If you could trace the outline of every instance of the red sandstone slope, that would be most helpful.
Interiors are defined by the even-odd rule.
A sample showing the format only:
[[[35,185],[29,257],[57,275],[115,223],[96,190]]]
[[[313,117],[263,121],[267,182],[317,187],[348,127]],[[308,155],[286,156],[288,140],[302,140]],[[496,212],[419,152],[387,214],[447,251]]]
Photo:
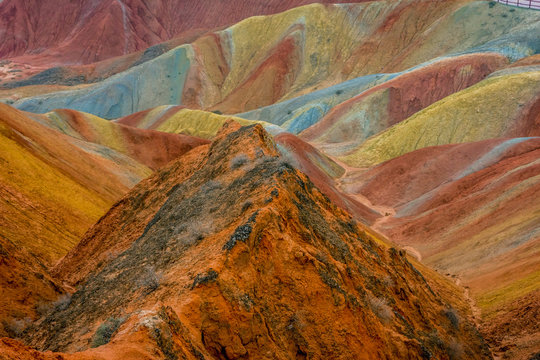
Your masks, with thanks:
[[[366,224],[372,224],[376,219],[380,217],[379,213],[343,193],[336,188],[334,178],[340,177],[344,173],[344,169],[332,160],[320,152],[315,148],[294,135],[289,133],[282,133],[274,137],[282,155],[289,159],[296,168],[306,174],[315,185],[338,206],[352,214],[357,219]]]
[[[46,267],[38,257],[34,256],[18,244],[14,243],[0,234],[0,289],[2,296],[0,296],[0,336],[7,336],[16,337],[20,336],[26,327],[37,317],[36,310],[45,311],[49,307],[55,307],[54,302],[60,300],[56,305],[61,306],[62,300],[61,295],[64,291],[49,275]]]
[[[59,351],[84,351],[65,357],[83,359],[141,358],[230,359],[252,358],[271,359],[311,358],[371,359],[390,358],[428,358],[449,359],[460,356],[472,359],[490,358],[470,322],[467,307],[460,298],[458,289],[418,264],[411,264],[403,252],[388,248],[365,227],[354,222],[349,215],[335,206],[306,177],[281,159],[272,140],[259,125],[239,129],[230,123],[211,145],[197,148],[143,182],[111,210],[57,268],[57,275],[78,286],[67,307],[50,313],[27,330],[25,340],[40,349]],[[1,341],[0,349],[21,349],[22,354],[30,354],[30,350],[10,341]],[[104,338],[103,326],[113,329]],[[101,258],[97,267],[87,264]],[[76,280],[72,268],[81,271]]]
[[[479,54],[458,56],[440,60],[428,65],[413,69],[393,79],[372,88],[336,106],[317,123],[302,132],[301,137],[307,141],[314,142],[319,146],[328,147],[334,152],[339,143],[343,143],[345,147],[350,147],[352,143],[361,143],[369,137],[378,133],[406,119],[412,115],[447,96],[460,91],[477,83],[493,72],[508,65],[507,57],[494,53]],[[364,120],[358,113],[368,112],[368,119]]]
[[[399,244],[412,247],[424,262],[446,272],[458,275],[464,285],[470,287],[471,294],[482,311],[484,330],[495,350],[515,359],[528,359],[540,347],[540,335],[537,322],[532,319],[540,312],[540,293],[537,286],[540,273],[540,229],[538,221],[540,214],[540,162],[540,137],[513,139],[496,139],[479,142],[426,148],[403,155],[343,181],[343,188],[347,193],[368,199],[373,205],[388,208],[388,216],[377,221],[375,228]]]
[[[94,222],[106,212],[108,208],[138,182],[152,172],[148,167],[157,168],[193,148],[208,141],[191,137],[137,129],[107,122],[92,121],[83,114],[70,111],[58,111],[53,121],[45,116],[38,116],[19,111],[6,105],[0,104],[0,219],[0,331],[0,335],[19,335],[29,323],[51,308],[63,305],[62,300],[55,305],[63,291],[48,273],[48,268],[71,249]],[[100,129],[100,124],[107,126]]]
[[[140,129],[126,125],[101,119],[84,113],[68,109],[60,109],[44,116],[27,113],[29,117],[37,118],[55,129],[82,140],[109,147],[122,153],[154,170],[158,169],[179,156],[198,146],[209,143],[209,141],[201,138],[180,134],[176,134],[144,129]]]
[[[245,0],[240,1],[212,0],[183,1],[113,0],[84,1],[58,0],[53,2],[36,0],[5,0],[0,3],[0,33],[5,34],[0,46],[0,58],[9,58],[25,55],[27,61],[38,64],[63,63],[89,63],[140,50],[196,29],[212,29],[232,24],[250,16],[274,14],[294,7],[317,2],[313,0],[303,0],[287,1],[275,0],[260,2]],[[342,0],[323,1],[325,2],[338,3],[351,2]]]

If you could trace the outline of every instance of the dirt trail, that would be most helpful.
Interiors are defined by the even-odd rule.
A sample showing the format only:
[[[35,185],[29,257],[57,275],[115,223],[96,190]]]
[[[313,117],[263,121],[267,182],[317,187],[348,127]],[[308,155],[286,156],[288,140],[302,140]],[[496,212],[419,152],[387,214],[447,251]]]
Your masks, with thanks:
[[[336,182],[336,187],[341,191],[354,199],[364,205],[379,213],[383,218],[395,215],[395,210],[390,207],[379,205],[375,205],[366,197],[360,194],[354,193],[348,190],[348,186],[353,182],[349,182],[357,175],[368,170],[368,168],[357,168],[351,167],[334,157],[327,154],[324,154],[332,160],[342,167],[345,171],[343,175],[335,180]],[[380,221],[382,219],[378,219],[376,223]],[[314,146],[313,144],[310,145]]]
[[[367,197],[350,191],[355,183],[354,179],[363,172],[367,171],[369,168],[355,168],[348,165],[336,158],[325,153],[325,155],[342,167],[345,171],[341,177],[335,179],[337,189],[361,203],[379,213],[381,217],[377,219],[371,227],[375,230],[383,234],[385,233],[381,230],[384,223],[396,215],[396,210],[390,207],[373,204]],[[481,312],[470,292],[469,288],[463,284],[461,279],[456,275],[448,275],[447,277],[463,290],[463,299],[469,304],[471,311],[470,321],[473,322],[478,329],[482,328]],[[418,250],[411,246],[403,246],[402,249],[422,263],[423,256]],[[501,355],[492,351],[493,360],[498,360],[502,359]]]

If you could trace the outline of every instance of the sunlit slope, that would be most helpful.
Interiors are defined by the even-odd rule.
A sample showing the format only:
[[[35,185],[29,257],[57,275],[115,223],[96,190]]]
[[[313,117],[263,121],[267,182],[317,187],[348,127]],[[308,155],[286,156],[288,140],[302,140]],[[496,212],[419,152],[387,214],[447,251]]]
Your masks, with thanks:
[[[89,356],[103,354],[115,359],[128,352],[134,358],[184,357],[188,359],[253,358],[291,359],[312,354],[313,358],[379,359],[384,357],[422,359],[428,354],[446,360],[456,347],[469,359],[488,359],[488,349],[471,322],[459,290],[440,276],[409,260],[404,252],[390,247],[369,228],[356,222],[345,212],[337,207],[302,173],[295,169],[280,156],[272,138],[260,125],[242,127],[229,121],[211,145],[197,148],[139,184],[109,211],[55,268],[56,275],[78,288],[69,304],[30,327],[25,335],[28,343],[40,350],[65,351],[85,351]],[[101,347],[92,348],[91,338],[107,319],[122,317],[122,324]],[[448,310],[459,316],[457,322],[447,315]],[[155,282],[144,281],[147,276],[158,276]]]
[[[501,5],[492,6],[486,1],[473,2],[452,0],[443,2],[403,0],[399,1],[379,1],[360,4],[312,5],[296,8],[277,15],[249,18],[227,29],[203,37],[190,44],[181,46],[158,57],[89,87],[71,92],[53,93],[22,100],[15,103],[18,108],[34,112],[46,112],[56,108],[70,108],[88,112],[108,119],[121,117],[139,111],[165,104],[185,105],[191,108],[215,110],[230,114],[244,112],[285,100],[365,75],[402,71],[442,55],[477,52],[496,52],[515,60],[537,53],[539,45],[533,34],[540,30],[540,13],[523,9],[512,11]]]
[[[372,137],[357,149],[342,157],[343,162],[356,166],[368,166],[382,162],[421,148],[438,145],[476,141],[493,138],[503,137],[540,136],[539,125],[529,113],[535,109],[540,93],[540,72],[536,71],[495,77],[487,79],[472,87],[447,97],[383,132]]]
[[[369,89],[335,106],[315,124],[301,132],[301,137],[334,155],[340,155],[358,147],[368,138],[381,132],[407,118],[437,101],[477,83],[494,71],[506,65],[508,60],[502,55],[494,53],[485,53],[459,56],[440,59],[409,70],[404,72],[395,74],[391,79]]]
[[[170,106],[161,106],[156,108],[138,113],[116,120],[117,123],[143,129],[151,129],[166,133],[182,134],[194,136],[206,139],[210,139],[214,137],[226,121],[230,119],[242,125],[247,125],[256,123],[260,123],[266,126],[273,126],[264,122],[257,121],[252,121],[237,117],[217,114],[210,112],[198,110],[193,110],[180,107]]]
[[[482,314],[484,331],[495,350],[511,358],[528,359],[540,343],[535,316],[540,308],[540,284],[539,280],[540,256],[540,202],[540,137],[495,139],[476,142],[423,148],[400,156],[342,180],[343,190],[353,196],[357,195],[368,200],[374,207],[386,209],[387,216],[376,221],[375,228],[418,256],[426,263],[442,272],[459,276],[462,284],[468,287]]]
[[[154,170],[166,164],[194,147],[208,142],[204,139],[180,134],[174,134],[146,129],[141,129],[109,121],[90,114],[66,109],[58,109],[43,115],[30,113],[25,113],[29,117],[53,129],[77,139],[107,147],[125,155]]]
[[[5,105],[0,105],[1,119],[0,160],[2,164],[2,171],[0,175],[0,186],[2,190],[0,194],[1,218],[0,234],[19,246],[27,247],[31,253],[48,261],[53,261],[63,255],[77,242],[79,238],[108,208],[114,201],[142,178],[150,173],[149,169],[126,156],[107,148],[68,137],[35,122],[26,117],[20,112]]]

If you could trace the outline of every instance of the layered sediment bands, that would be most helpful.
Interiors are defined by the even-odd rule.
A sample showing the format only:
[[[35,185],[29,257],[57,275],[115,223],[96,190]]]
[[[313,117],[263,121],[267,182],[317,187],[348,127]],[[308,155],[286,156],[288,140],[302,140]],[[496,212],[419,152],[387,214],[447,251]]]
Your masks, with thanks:
[[[146,129],[141,129],[113,122],[89,114],[65,109],[61,109],[47,114],[43,116],[27,113],[28,116],[56,130],[72,137],[92,143],[102,145],[122,153],[154,170],[159,168],[195,147],[209,142],[200,138],[179,134],[174,134]]]
[[[56,306],[64,306],[61,296],[64,291],[48,273],[48,267],[71,249],[88,228],[104,214],[110,205],[128,191],[131,186],[151,172],[147,167],[109,148],[71,138],[29,119],[22,113],[5,105],[0,105],[0,162],[2,169],[0,173],[0,290],[0,335],[18,337],[31,322]]]
[[[106,212],[108,208],[138,182],[150,174],[152,169],[156,169],[192,149],[209,141],[188,136],[138,129],[110,122],[90,115],[62,109],[46,115],[24,113],[2,104],[0,108],[0,162],[2,169],[0,176],[0,270],[2,277],[0,288],[3,295],[0,301],[0,335],[18,337],[31,322],[58,307],[64,306],[69,300],[63,288],[49,273],[49,267],[74,247],[83,234]]]
[[[197,148],[140,184],[97,223],[80,244],[57,266],[57,275],[74,284],[79,284],[68,307],[39,321],[27,333],[31,343],[41,349],[69,351],[87,349],[97,327],[109,318],[123,319],[110,343],[80,355],[120,354],[125,344],[131,344],[131,351],[152,351],[159,356],[175,356],[189,358],[290,358],[294,356],[374,359],[386,356],[416,358],[431,356],[447,359],[457,346],[462,354],[470,358],[487,358],[489,354],[468,320],[466,307],[453,285],[417,264],[412,264],[403,252],[389,248],[366,227],[357,223],[319,191],[309,179],[280,158],[272,139],[259,125],[240,128],[230,122],[211,145]],[[110,250],[117,233],[128,234],[116,252]],[[444,313],[451,307],[460,314],[458,326]],[[75,265],[80,270],[78,279],[67,279],[75,272],[68,270]],[[97,267],[86,265],[98,258],[103,259]]]
[[[533,313],[538,313],[538,305],[540,229],[538,225],[540,185],[540,138],[499,139],[455,145],[447,145],[421,149],[393,159],[345,181],[343,189],[346,193],[362,195],[374,205],[394,210],[388,216],[377,221],[375,228],[402,245],[411,246],[420,254],[422,261],[448,273],[458,275],[481,309],[487,333],[491,339],[498,339],[494,344],[497,351],[505,352],[518,347],[507,354],[520,358],[527,358],[540,343],[535,323],[513,315],[524,310],[515,305],[527,299],[527,308]],[[508,321],[516,331],[495,331],[496,327]]]
[[[540,160],[540,12],[504,6],[495,2],[463,0],[390,0],[329,4],[308,0],[255,2],[140,0],[57,1],[54,10],[47,2],[0,0],[0,54],[9,58],[0,62],[0,100],[19,109],[0,104],[0,332],[19,340],[0,339],[0,358],[129,359],[254,359],[485,359],[492,357],[478,330],[489,342],[495,357],[530,360],[540,348],[538,325],[540,269]],[[388,247],[387,238],[402,248]]]
[[[31,252],[49,262],[54,261],[67,252],[77,241],[80,235],[105,212],[107,208],[137,182],[151,173],[147,167],[124,155],[108,148],[69,137],[40,124],[28,118],[22,113],[5,105],[0,105],[2,116],[0,124],[2,140],[2,171],[0,177],[0,183],[3,188],[2,195],[2,224],[0,228],[3,235],[15,244],[28,247]]]
[[[314,143],[333,154],[341,154],[360,145],[368,138],[396,124],[437,101],[477,83],[491,73],[507,64],[507,58],[499,54],[473,54],[438,60],[400,74],[394,78],[371,88],[334,107],[317,123],[302,132],[301,137],[306,140]]]
[[[288,133],[280,133],[274,138],[282,155],[291,162],[294,167],[306,174],[315,185],[338,206],[352,214],[356,219],[366,224],[371,224],[381,215],[377,212],[352,198],[344,194],[336,188],[334,179],[343,175],[345,171],[342,167],[312,146],[293,135]]]
[[[192,108],[215,110],[225,113],[245,112],[302,95],[365,75],[403,71],[441,56],[466,53],[499,53],[515,61],[537,51],[537,44],[531,34],[538,30],[539,13],[520,9],[510,13],[499,6],[490,7],[487,2],[446,1],[442,2],[404,0],[399,2],[379,1],[362,4],[314,5],[297,8],[271,16],[249,18],[224,30],[203,36],[191,44],[181,46],[142,64],[86,88],[60,94],[52,93],[16,102],[16,107],[33,112],[46,112],[56,108],[69,108],[89,112],[108,119],[120,117],[165,104],[186,105]],[[509,48],[508,41],[515,45]]]
[[[347,164],[360,167],[374,165],[421,148],[439,145],[477,141],[494,138],[505,137],[538,136],[540,132],[534,111],[540,90],[540,72],[535,71],[491,77],[469,88],[449,96],[371,138],[341,158]]]
[[[115,120],[118,124],[124,124],[133,127],[144,129],[151,129],[167,133],[184,134],[198,137],[206,139],[212,139],[227,120],[233,120],[242,125],[247,125],[256,123],[256,122],[232,116],[222,115],[215,113],[205,111],[188,109],[177,106],[161,106],[156,108],[130,115],[126,117]],[[271,124],[264,124],[268,126]]]
[[[0,30],[7,35],[0,47],[0,56],[4,58],[26,54],[32,60],[37,61],[35,54],[40,53],[38,60],[62,63],[89,63],[140,50],[179,35],[185,36],[197,29],[211,29],[233,24],[250,16],[271,14],[314,2],[310,0],[299,0],[284,2],[275,0],[258,3],[243,0],[234,2],[205,0],[176,2],[166,1],[149,2],[142,0],[102,0],[93,2],[60,0],[52,4],[34,0],[15,1],[5,0],[0,5]],[[338,0],[331,3],[339,3],[344,1]]]

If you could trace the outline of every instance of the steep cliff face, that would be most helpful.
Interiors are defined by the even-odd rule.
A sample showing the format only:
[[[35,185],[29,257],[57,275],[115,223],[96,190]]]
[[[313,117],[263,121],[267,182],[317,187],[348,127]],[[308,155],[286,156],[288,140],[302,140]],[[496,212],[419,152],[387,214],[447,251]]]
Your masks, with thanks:
[[[77,287],[67,308],[49,314],[32,326],[26,334],[26,340],[39,349],[70,352],[84,350],[79,356],[108,357],[122,353],[141,355],[150,350],[155,358],[237,359],[242,358],[311,358],[378,359],[382,358],[451,359],[461,355],[473,359],[489,358],[488,352],[469,320],[469,313],[453,285],[408,259],[404,252],[389,247],[368,228],[356,222],[345,212],[336,206],[305,176],[280,157],[273,141],[260,125],[242,127],[229,121],[211,145],[199,147],[138,185],[89,231],[84,239],[55,269],[56,276]],[[99,344],[100,327],[114,326],[111,343],[94,349],[88,347]]]

